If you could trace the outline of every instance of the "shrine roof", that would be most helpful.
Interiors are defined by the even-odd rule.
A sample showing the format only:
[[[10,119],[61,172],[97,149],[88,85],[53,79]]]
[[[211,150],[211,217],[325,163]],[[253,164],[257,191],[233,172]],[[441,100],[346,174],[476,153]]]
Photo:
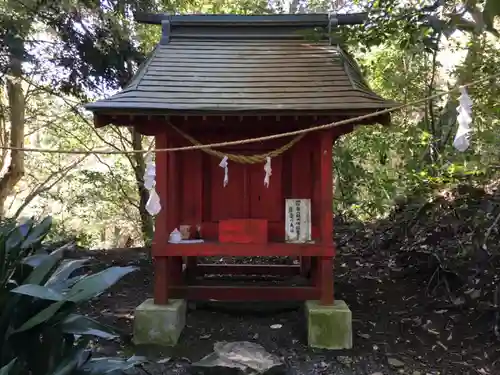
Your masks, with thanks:
[[[120,92],[108,98],[86,105],[87,109],[96,113],[160,113],[164,114],[215,113],[234,114],[244,112],[264,114],[279,112],[331,112],[356,110],[370,112],[391,107],[396,103],[384,99],[370,89],[354,59],[341,47],[331,42],[327,31],[331,24],[331,18],[325,14],[246,16],[219,16],[200,15],[184,16],[150,15],[142,18],[143,23],[162,23],[162,36],[159,43],[126,87]],[[335,20],[336,25],[348,22],[339,18]]]

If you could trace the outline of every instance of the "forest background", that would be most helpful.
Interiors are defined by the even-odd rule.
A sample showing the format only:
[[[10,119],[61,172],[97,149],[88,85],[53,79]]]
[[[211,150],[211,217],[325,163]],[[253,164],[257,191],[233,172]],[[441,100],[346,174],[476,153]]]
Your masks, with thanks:
[[[500,15],[500,0],[338,0],[334,1],[314,0],[215,0],[0,0],[0,146],[90,150],[100,148],[117,150],[150,148],[155,140],[140,135],[132,129],[111,127],[95,130],[91,115],[82,108],[85,103],[110,95],[124,86],[160,38],[159,27],[134,23],[132,14],[136,11],[183,13],[229,13],[246,14],[328,12],[368,12],[370,20],[364,25],[341,29],[339,37],[358,61],[369,83],[378,94],[401,103],[407,103],[448,90],[454,86],[485,78],[498,72],[500,64],[500,25],[496,16]],[[473,102],[474,121],[471,148],[462,154],[451,146],[457,127],[457,92],[393,114],[393,125],[387,129],[377,126],[363,127],[337,141],[334,150],[335,188],[334,213],[343,220],[370,221],[386,217],[396,208],[403,206],[415,197],[430,199],[460,184],[483,186],[496,180],[500,166],[500,86],[495,78],[469,88]],[[143,187],[144,155],[76,155],[0,150],[0,218],[55,217],[53,237],[76,237],[80,245],[95,248],[138,246],[150,242],[154,221],[144,208],[149,194]]]

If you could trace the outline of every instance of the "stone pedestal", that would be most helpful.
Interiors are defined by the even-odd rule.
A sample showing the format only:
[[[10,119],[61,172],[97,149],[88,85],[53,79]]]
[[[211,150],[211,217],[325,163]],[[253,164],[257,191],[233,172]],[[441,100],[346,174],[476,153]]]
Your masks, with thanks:
[[[136,308],[135,313],[133,335],[133,340],[136,345],[148,345],[175,346],[185,325],[186,313],[186,300],[169,300],[168,304],[164,305],[155,305],[153,299],[148,299]]]
[[[307,301],[305,306],[308,329],[308,344],[310,347],[337,350],[352,348],[352,315],[350,309],[344,301],[340,300],[336,300],[333,305],[329,306],[320,305],[318,301]]]

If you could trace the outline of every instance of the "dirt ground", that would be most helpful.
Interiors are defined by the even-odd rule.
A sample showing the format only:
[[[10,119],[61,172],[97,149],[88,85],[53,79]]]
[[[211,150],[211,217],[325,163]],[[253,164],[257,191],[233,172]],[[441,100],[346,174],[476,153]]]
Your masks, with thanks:
[[[156,374],[187,374],[191,362],[198,360],[212,351],[214,342],[247,340],[261,344],[265,349],[277,355],[288,365],[290,375],[338,374],[408,374],[412,375],[437,374],[500,374],[500,347],[492,329],[492,312],[469,307],[462,303],[450,303],[445,300],[428,296],[433,274],[413,262],[404,262],[387,252],[364,248],[362,239],[356,241],[343,240],[339,247],[336,266],[335,290],[336,298],[345,300],[353,312],[354,349],[347,351],[310,350],[306,344],[305,321],[300,306],[281,306],[258,313],[242,313],[242,309],[223,309],[212,306],[191,305],[187,318],[187,325],[176,348],[168,350],[134,348],[130,341],[131,328],[135,307],[152,295],[152,268],[144,252],[137,250],[88,251],[78,256],[91,256],[98,268],[108,265],[138,265],[140,270],[127,276],[108,293],[84,308],[82,312],[120,328],[127,334],[129,339],[119,344],[101,343],[98,350],[104,355],[147,355],[153,362],[146,371]],[[271,329],[278,323],[282,328]]]

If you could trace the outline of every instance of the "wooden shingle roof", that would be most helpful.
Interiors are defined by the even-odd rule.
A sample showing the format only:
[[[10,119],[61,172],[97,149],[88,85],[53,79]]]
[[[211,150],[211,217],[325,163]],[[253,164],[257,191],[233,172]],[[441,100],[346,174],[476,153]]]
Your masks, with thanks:
[[[288,111],[297,112],[334,112],[342,110],[375,110],[387,108],[395,104],[375,94],[367,84],[354,60],[340,46],[330,43],[328,39],[313,42],[300,32],[316,24],[328,25],[328,15],[292,15],[286,19],[275,16],[212,16],[174,16],[162,22],[163,33],[161,41],[124,90],[106,99],[85,106],[93,112],[159,112],[167,114],[206,113],[235,113],[239,112],[268,113]]]

